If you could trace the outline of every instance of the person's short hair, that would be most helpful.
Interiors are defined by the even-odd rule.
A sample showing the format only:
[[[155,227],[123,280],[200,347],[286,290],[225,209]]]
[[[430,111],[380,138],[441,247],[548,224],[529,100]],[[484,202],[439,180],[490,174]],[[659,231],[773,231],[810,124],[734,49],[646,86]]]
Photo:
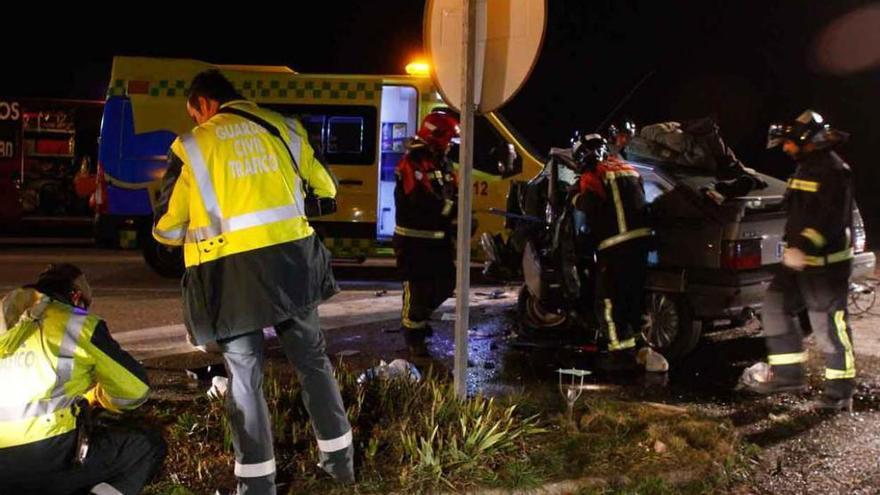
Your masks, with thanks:
[[[57,299],[67,300],[72,292],[80,290],[90,302],[91,296],[91,290],[81,269],[73,264],[67,263],[58,263],[56,264],[51,264],[39,275],[34,287],[41,292]]]
[[[227,102],[244,98],[235,88],[233,84],[217,69],[210,69],[197,74],[193,79],[187,91],[187,99],[191,106],[197,107],[199,97],[215,100],[222,104]]]

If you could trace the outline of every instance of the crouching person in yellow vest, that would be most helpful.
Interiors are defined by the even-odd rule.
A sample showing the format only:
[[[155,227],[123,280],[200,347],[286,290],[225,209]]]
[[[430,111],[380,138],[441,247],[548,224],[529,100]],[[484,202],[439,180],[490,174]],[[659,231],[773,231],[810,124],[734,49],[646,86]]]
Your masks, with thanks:
[[[156,431],[97,428],[88,433],[88,441],[84,442],[86,425],[77,423],[84,397],[92,407],[100,407],[116,412],[134,409],[146,401],[149,390],[145,370],[112,339],[105,322],[87,312],[91,299],[91,291],[81,271],[71,264],[51,265],[34,285],[15,290],[2,299],[0,317],[0,493],[52,495],[90,493],[102,495],[138,494],[163,463],[166,445]]]
[[[183,246],[186,270],[182,283],[185,325],[196,345],[218,342],[231,378],[227,407],[235,452],[235,471],[239,493],[275,494],[275,466],[270,417],[262,391],[263,367],[263,328],[274,326],[286,355],[293,364],[302,383],[304,404],[310,414],[321,457],[320,466],[338,481],[346,483],[354,481],[352,433],[318,321],[317,304],[339,291],[330,267],[330,256],[306,218],[305,197],[309,189],[319,198],[335,198],[336,181],[317,157],[302,124],[245,100],[219,71],[205,71],[194,78],[188,92],[187,110],[198,126],[172,143],[152,235],[162,244]]]

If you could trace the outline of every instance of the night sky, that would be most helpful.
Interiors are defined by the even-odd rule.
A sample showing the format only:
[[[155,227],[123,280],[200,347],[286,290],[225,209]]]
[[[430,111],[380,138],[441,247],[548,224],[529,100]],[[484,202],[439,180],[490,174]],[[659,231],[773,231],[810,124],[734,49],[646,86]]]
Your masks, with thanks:
[[[872,193],[880,179],[876,148],[880,141],[880,2],[845,0],[724,1],[596,0],[548,0],[550,12],[544,47],[530,81],[502,112],[540,149],[566,144],[574,128],[593,129],[642,77],[652,74],[620,112],[640,124],[715,115],[729,144],[745,162],[757,169],[784,176],[791,167],[779,153],[762,150],[769,121],[792,118],[808,106],[820,112],[835,126],[852,133],[851,142],[839,149],[854,169],[862,212],[880,224],[880,195]],[[286,3],[284,8],[265,2],[253,2],[250,9],[224,4],[198,11],[151,3],[125,5],[128,12],[94,15],[80,11],[24,12],[5,16],[0,38],[4,51],[0,73],[0,95],[102,99],[106,86],[113,54],[194,58],[219,63],[287,65],[301,72],[360,73],[400,73],[407,62],[421,54],[422,0],[326,1]],[[854,23],[837,30],[843,38],[824,37],[829,25],[847,13],[860,9]]]

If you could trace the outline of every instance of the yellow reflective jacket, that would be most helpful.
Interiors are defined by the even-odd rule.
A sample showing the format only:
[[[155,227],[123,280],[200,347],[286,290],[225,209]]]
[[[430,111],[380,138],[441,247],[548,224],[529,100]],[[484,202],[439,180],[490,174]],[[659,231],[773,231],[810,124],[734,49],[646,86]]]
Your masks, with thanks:
[[[3,299],[0,317],[0,452],[6,448],[42,441],[75,430],[76,422],[72,409],[74,401],[83,396],[109,410],[117,411],[136,408],[146,400],[149,390],[144,369],[112,340],[103,321],[83,310],[55,300],[33,289],[16,289]]]
[[[295,119],[289,119],[244,100],[222,104],[220,112],[188,134],[178,138],[171,146],[171,154],[180,160],[176,170],[172,157],[163,185],[153,236],[159,242],[168,245],[183,245],[186,267],[192,267],[231,255],[306,238],[314,233],[305,215],[303,186],[301,182],[304,178],[318,197],[333,198],[336,194],[336,184],[328,170],[316,157],[305,128]],[[281,140],[259,124],[233,113],[224,113],[225,108],[254,115],[279,130]],[[290,161],[291,154],[297,161],[296,166]]]

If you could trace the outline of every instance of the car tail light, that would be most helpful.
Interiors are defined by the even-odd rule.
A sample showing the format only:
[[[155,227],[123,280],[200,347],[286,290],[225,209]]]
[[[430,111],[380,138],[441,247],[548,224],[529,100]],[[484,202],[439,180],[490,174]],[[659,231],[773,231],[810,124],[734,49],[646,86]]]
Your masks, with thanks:
[[[864,225],[859,221],[854,227],[853,243],[854,251],[857,254],[864,252],[866,248],[866,235]]]
[[[749,239],[747,240],[739,240],[725,241],[722,243],[721,258],[721,265],[723,269],[738,270],[744,270],[760,268],[762,263],[762,244],[760,239]]]
[[[866,238],[863,231],[856,230],[857,234],[856,234],[854,242],[854,252],[857,254],[864,252],[866,248]]]

